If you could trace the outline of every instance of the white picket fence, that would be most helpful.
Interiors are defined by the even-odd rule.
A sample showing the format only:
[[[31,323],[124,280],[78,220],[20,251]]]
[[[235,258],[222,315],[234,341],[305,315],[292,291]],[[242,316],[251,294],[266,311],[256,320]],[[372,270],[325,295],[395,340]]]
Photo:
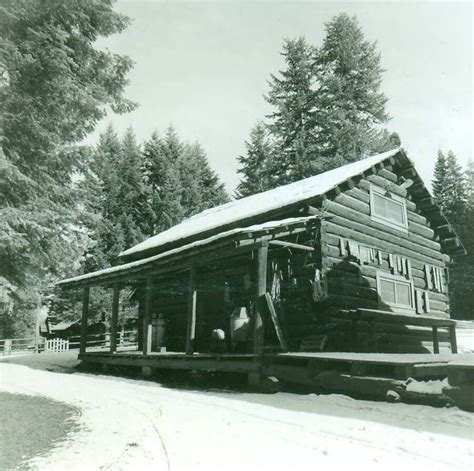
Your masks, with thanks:
[[[65,352],[69,350],[69,340],[59,339],[61,338],[56,338],[54,339],[50,339],[45,341],[45,346],[44,350],[45,352],[54,353],[58,353]]]
[[[42,337],[35,338],[33,337],[17,339],[0,339],[0,356],[5,356],[13,354],[38,353],[46,352],[51,353],[61,353],[70,350],[79,350],[80,344],[80,336],[71,337],[67,340],[59,338],[46,340]],[[99,350],[108,350],[110,347],[110,332],[98,334],[89,334],[86,338],[86,345],[88,349]],[[131,331],[121,331],[117,333],[116,344],[118,348],[134,349],[138,347],[138,337],[136,329]]]

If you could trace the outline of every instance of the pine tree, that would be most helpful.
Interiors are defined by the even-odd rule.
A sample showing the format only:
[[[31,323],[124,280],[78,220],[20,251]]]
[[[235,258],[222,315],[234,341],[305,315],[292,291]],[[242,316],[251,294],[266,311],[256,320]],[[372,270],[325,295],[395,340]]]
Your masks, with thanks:
[[[466,189],[464,177],[461,166],[459,164],[456,157],[452,151],[448,152],[446,157],[440,149],[435,166],[433,185],[433,193],[436,201],[450,222],[457,228],[463,224],[463,215],[466,204]]]
[[[433,194],[435,198],[437,203],[443,211],[445,207],[446,207],[448,203],[449,195],[446,191],[445,187],[448,170],[447,162],[446,157],[442,151],[438,149],[438,153],[435,165],[433,179],[432,184]]]
[[[183,187],[182,202],[187,217],[207,209],[229,201],[229,198],[224,188],[217,175],[211,168],[204,150],[199,143],[190,144],[185,145],[178,167],[180,172],[181,183]]]
[[[259,121],[251,131],[249,141],[245,142],[246,148],[246,155],[238,157],[238,161],[240,165],[238,172],[242,175],[241,180],[236,190],[237,197],[240,198],[264,191],[271,188],[270,175],[268,170],[274,151],[273,146],[268,135],[268,130],[264,123]]]
[[[148,190],[148,194],[149,198],[148,203],[151,210],[147,232],[147,236],[151,236],[158,232],[157,222],[158,216],[161,212],[162,194],[164,186],[168,163],[162,151],[162,143],[156,130],[152,134],[149,140],[144,143],[143,158],[143,170],[144,180]]]
[[[460,319],[467,319],[474,320],[474,212],[474,163],[471,159],[468,163],[464,176],[466,199],[462,219],[458,221],[456,229],[460,237],[467,252],[466,256],[456,258],[451,273],[450,281],[451,293],[450,297],[453,316]]]
[[[388,116],[385,110],[387,99],[380,89],[383,70],[380,64],[380,55],[376,50],[376,44],[366,41],[356,18],[343,13],[333,18],[326,26],[326,36],[321,47],[315,54],[316,63],[317,89],[314,95],[316,108],[313,124],[316,135],[318,158],[316,172],[324,171],[360,159],[369,153],[379,151],[383,135],[380,125],[388,121]]]
[[[267,126],[270,132],[271,152],[263,166],[266,177],[265,186],[273,187],[314,175],[362,158],[373,153],[382,152],[400,145],[400,139],[396,133],[391,134],[381,126],[388,121],[389,117],[385,109],[387,99],[380,89],[383,71],[375,44],[366,41],[356,18],[343,13],[333,18],[326,26],[326,36],[319,50],[308,44],[304,38],[284,41],[282,53],[286,67],[278,77],[271,75],[269,95],[265,98],[274,108],[274,112],[268,116]],[[245,163],[253,160],[248,156],[239,158],[243,175],[242,185],[253,180]],[[251,192],[259,188],[252,184]]]
[[[276,177],[276,185],[300,179],[312,174],[312,157],[314,150],[314,84],[315,80],[314,57],[314,50],[303,37],[293,40],[285,40],[282,54],[287,69],[280,71],[281,79],[272,74],[270,82],[270,90],[266,99],[276,110],[268,116],[270,121],[268,125],[275,143],[275,147],[279,151],[274,153],[274,157],[269,163],[268,174]]]
[[[161,232],[177,224],[183,220],[185,216],[185,209],[184,209],[181,201],[183,190],[177,165],[174,163],[167,168],[162,192],[160,212],[158,216],[157,226]]]
[[[451,314],[454,318],[473,319],[474,291],[474,256],[474,237],[472,231],[474,220],[473,182],[472,165],[468,166],[467,172],[463,173],[455,155],[450,150],[446,156],[439,150],[435,167],[433,183],[433,193],[436,201],[462,241],[467,251],[467,257],[455,257],[450,267],[450,294]]]
[[[78,195],[71,175],[83,171],[84,153],[77,145],[105,114],[108,107],[120,112],[132,109],[134,105],[123,97],[131,62],[129,58],[95,48],[97,40],[123,30],[128,24],[128,18],[114,12],[110,1],[92,0],[85,2],[2,0],[0,7],[0,145],[0,231],[5,237],[0,245],[0,279],[7,280],[2,285],[13,287],[16,295],[8,299],[15,304],[14,312],[27,311],[39,301],[48,284],[70,271],[76,265],[70,261],[80,259],[82,235],[76,220]],[[5,314],[0,305],[0,319]]]

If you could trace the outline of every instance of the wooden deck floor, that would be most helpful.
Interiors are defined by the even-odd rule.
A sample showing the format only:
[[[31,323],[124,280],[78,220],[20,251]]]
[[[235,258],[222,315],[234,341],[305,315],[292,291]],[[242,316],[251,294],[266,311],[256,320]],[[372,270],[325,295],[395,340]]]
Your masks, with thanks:
[[[447,367],[450,362],[460,362],[474,365],[474,356],[469,354],[397,354],[330,352],[315,353],[299,352],[272,354],[268,353],[259,359],[252,354],[221,354],[199,353],[188,355],[182,352],[152,352],[146,355],[139,351],[120,351],[115,353],[94,351],[80,354],[79,358],[85,362],[105,365],[186,370],[217,371],[235,373],[250,373],[258,371],[267,376],[275,376],[279,378],[306,382],[322,372],[330,371],[359,376],[374,376],[399,379],[416,378],[439,377],[447,375]]]

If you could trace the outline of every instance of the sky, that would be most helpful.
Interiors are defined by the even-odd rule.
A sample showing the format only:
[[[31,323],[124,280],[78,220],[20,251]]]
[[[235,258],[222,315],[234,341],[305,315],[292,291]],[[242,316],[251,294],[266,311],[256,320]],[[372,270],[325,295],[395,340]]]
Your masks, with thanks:
[[[473,6],[471,2],[436,1],[424,2],[408,1],[390,2],[376,1],[286,2],[262,1],[258,2],[222,0],[213,2],[141,0],[119,0],[114,9],[131,17],[132,23],[123,33],[100,40],[99,47],[108,48],[111,52],[128,55],[135,63],[125,95],[139,104],[138,109],[125,115],[108,115],[99,125],[89,141],[95,143],[101,133],[110,122],[120,133],[132,125],[139,140],[147,140],[155,129],[162,134],[171,123],[183,140],[199,141],[206,151],[211,165],[231,192],[239,181],[237,157],[245,152],[245,141],[255,123],[272,110],[263,97],[268,91],[268,80],[271,73],[276,74],[285,67],[280,53],[283,39],[304,36],[310,44],[320,46],[325,35],[324,24],[341,11],[356,15],[366,38],[376,43],[385,70],[381,89],[389,99],[387,109],[392,118],[386,128],[398,132],[406,150],[426,182],[430,182],[438,149],[453,151],[464,166],[472,156],[473,99]]]

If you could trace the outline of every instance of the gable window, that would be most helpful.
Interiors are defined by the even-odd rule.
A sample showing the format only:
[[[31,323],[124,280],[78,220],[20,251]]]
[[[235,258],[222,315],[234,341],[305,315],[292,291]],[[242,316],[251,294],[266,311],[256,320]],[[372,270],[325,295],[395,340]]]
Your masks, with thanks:
[[[414,311],[414,297],[413,282],[402,277],[393,275],[387,273],[377,272],[377,290],[381,304],[383,304],[405,310]]]
[[[370,192],[370,197],[371,219],[375,221],[383,224],[406,232],[408,228],[406,205],[405,199],[381,188],[373,185],[371,185]]]

